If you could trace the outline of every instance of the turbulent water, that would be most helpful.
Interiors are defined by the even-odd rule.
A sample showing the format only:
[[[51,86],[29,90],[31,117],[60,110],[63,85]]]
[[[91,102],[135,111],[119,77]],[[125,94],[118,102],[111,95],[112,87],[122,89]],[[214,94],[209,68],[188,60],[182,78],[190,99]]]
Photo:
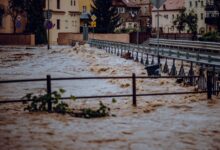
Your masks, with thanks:
[[[33,113],[23,112],[23,104],[0,104],[0,145],[1,149],[74,149],[80,150],[91,149],[124,149],[143,150],[150,149],[154,150],[165,149],[220,149],[220,106],[218,97],[214,97],[212,102],[208,102],[205,95],[179,95],[148,97],[138,97],[137,102],[137,108],[132,107],[131,98],[117,98],[117,104],[111,103],[111,99],[104,99],[78,100],[75,102],[69,102],[70,106],[75,108],[92,107],[98,107],[98,100],[101,100],[111,108],[111,113],[117,116],[98,119],[82,119],[76,118],[66,115],[62,115],[42,113]],[[65,47],[55,46],[49,51],[44,47],[39,47],[30,49],[11,47],[4,47],[0,48],[0,80],[20,79],[29,78],[44,78],[49,74],[53,77],[74,77],[97,76],[130,76],[134,73],[143,76],[147,75],[143,65],[133,61],[124,59],[108,54],[103,51],[85,45],[78,47]],[[121,94],[129,94],[132,92],[131,87],[131,80],[127,79],[117,80],[110,79],[108,80],[85,80],[52,82],[52,91],[63,87],[66,91],[65,96],[73,95],[78,96]],[[137,82],[137,93],[173,92],[176,91],[193,91],[195,87],[184,87],[175,83],[175,81],[170,79],[139,79]],[[26,94],[31,92],[36,93],[44,93],[46,85],[45,81],[37,83],[24,83],[0,84],[0,100],[20,98]]]

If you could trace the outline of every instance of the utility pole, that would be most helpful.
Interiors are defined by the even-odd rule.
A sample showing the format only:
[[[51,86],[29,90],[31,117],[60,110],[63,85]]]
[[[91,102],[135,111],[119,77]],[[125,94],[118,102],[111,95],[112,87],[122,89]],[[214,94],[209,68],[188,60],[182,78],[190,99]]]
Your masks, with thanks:
[[[152,4],[157,8],[157,49],[158,63],[160,66],[160,57],[159,54],[160,56],[159,51],[159,9],[166,0],[151,0]]]
[[[158,63],[160,66],[160,60],[159,47],[159,32],[160,34],[159,27],[159,7],[157,10],[157,51]]]

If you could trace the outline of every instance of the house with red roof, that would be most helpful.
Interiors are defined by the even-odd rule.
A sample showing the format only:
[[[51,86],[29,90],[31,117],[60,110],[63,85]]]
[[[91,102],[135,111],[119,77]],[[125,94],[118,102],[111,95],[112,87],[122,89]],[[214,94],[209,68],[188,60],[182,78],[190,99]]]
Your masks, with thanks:
[[[120,14],[121,20],[120,19],[121,26],[118,28],[123,29],[138,29],[140,23],[138,19],[138,15],[140,8],[141,7],[137,5],[133,2],[129,0],[112,0],[112,5],[117,9],[119,14]]]

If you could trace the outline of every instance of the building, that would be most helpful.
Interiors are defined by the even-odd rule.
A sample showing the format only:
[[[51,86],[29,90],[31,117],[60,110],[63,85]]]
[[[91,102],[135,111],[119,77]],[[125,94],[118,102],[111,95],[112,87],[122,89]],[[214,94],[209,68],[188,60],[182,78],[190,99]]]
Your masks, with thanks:
[[[181,9],[185,8],[187,13],[191,12],[192,10],[197,16],[198,20],[197,25],[198,23],[197,32],[199,34],[204,34],[204,33],[217,30],[217,26],[216,25],[218,18],[219,14],[217,10],[216,6],[214,6],[213,0],[175,0],[177,1],[172,0],[168,0],[160,7],[159,12],[159,17],[160,19],[159,24],[161,32],[166,33],[178,33],[177,29],[176,28],[173,24],[173,22],[178,16]],[[154,31],[156,30],[157,22],[157,9],[154,7],[152,11],[152,24]],[[183,32],[183,33],[187,33],[189,32],[187,26]]]
[[[49,36],[50,40],[49,40],[51,44],[55,44],[57,43],[58,33],[79,33],[80,29],[80,18],[79,5],[79,1],[77,0],[49,0],[49,9],[52,13],[52,18],[50,19],[54,25],[54,26],[49,32]],[[46,0],[45,10],[47,10],[48,8],[48,0]]]
[[[207,27],[206,29],[205,18],[206,13],[205,11],[206,1],[204,0],[185,0],[185,2],[184,7],[186,8],[186,12],[188,12],[193,11],[197,16],[198,21],[197,22],[198,26],[197,29],[197,33],[199,34],[203,34],[207,32],[208,32]]]
[[[206,13],[205,17],[206,29],[207,32],[217,31],[218,29],[217,25],[220,18],[218,17],[220,16],[217,6],[214,5],[214,0],[207,0],[205,8]]]
[[[117,9],[119,14],[120,14],[121,20],[120,19],[121,23],[121,26],[118,28],[123,29],[121,28],[128,29],[138,29],[140,24],[139,18],[138,17],[138,13],[140,9],[140,6],[136,5],[135,3],[128,0],[112,0],[112,5]]]
[[[173,26],[173,22],[177,17],[178,16],[181,9],[183,9],[184,5],[184,0],[168,0],[160,7],[159,12],[159,22],[160,32],[167,33],[176,33],[178,32],[176,28]],[[152,12],[152,24],[153,32],[157,31],[156,30],[157,24],[157,10],[154,6]]]
[[[82,32],[82,28],[84,24],[84,20],[82,19],[86,16],[85,15],[89,17],[91,14],[92,6],[91,8],[92,2],[92,0],[79,0],[79,10],[81,14],[80,19],[80,29]]]
[[[147,28],[151,28],[152,21],[151,17],[152,7],[150,0],[130,0],[138,6],[140,7],[140,11],[138,15],[139,15],[140,22],[140,26],[142,30],[146,30]]]
[[[91,9],[92,0],[79,0],[79,10],[81,13],[86,12],[90,13]]]
[[[13,27],[14,27],[11,16],[7,14],[8,2],[8,0],[0,0],[0,33],[13,33]],[[17,29],[16,27],[16,33],[22,33],[24,31],[26,23],[26,18],[24,14],[22,14],[17,17],[17,18],[21,23]]]

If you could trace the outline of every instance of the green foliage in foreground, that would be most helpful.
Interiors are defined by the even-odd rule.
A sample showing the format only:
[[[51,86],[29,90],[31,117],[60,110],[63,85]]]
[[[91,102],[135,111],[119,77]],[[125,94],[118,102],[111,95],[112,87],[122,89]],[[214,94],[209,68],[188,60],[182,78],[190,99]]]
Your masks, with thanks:
[[[52,92],[51,95],[46,94],[42,95],[37,95],[39,96],[34,95],[31,93],[23,97],[25,106],[24,111],[35,112],[47,112],[48,110],[48,102],[51,98],[52,106],[52,112],[57,113],[64,114],[68,114],[75,117],[90,118],[95,118],[109,116],[110,114],[110,108],[105,105],[100,101],[99,104],[99,108],[94,110],[94,109],[89,108],[85,108],[78,110],[80,111],[75,111],[75,110],[70,108],[68,104],[60,100],[63,93],[65,93],[65,90],[61,89],[60,90]],[[71,100],[75,101],[77,99],[73,96],[71,96]],[[116,99],[112,99],[112,103],[116,103]]]
[[[220,42],[220,33],[216,32],[209,32],[203,35],[203,36],[198,39],[201,41],[207,41],[216,42]]]

